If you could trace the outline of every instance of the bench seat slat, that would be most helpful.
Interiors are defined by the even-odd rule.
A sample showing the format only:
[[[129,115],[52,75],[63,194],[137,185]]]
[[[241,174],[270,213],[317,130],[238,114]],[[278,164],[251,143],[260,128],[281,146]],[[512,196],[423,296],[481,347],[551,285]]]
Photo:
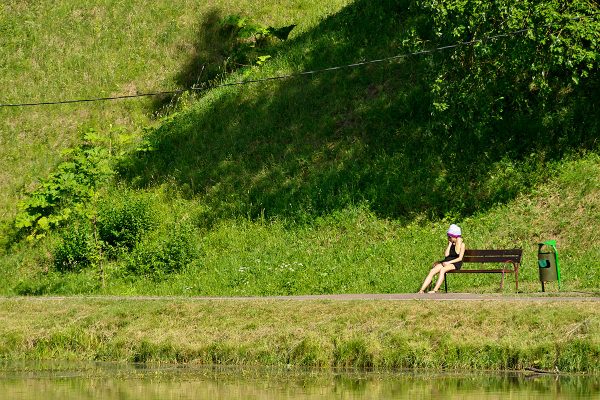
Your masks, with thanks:
[[[461,269],[459,270],[452,270],[445,272],[448,273],[511,273],[515,271],[512,269]]]

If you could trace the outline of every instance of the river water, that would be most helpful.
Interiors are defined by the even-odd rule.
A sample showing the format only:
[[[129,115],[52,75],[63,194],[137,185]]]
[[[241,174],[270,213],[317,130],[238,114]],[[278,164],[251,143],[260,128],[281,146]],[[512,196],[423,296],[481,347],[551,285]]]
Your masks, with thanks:
[[[321,399],[325,400],[410,399],[476,399],[480,400],[503,399],[519,400],[524,399],[600,399],[600,376],[534,374],[530,373],[470,373],[410,372],[381,373],[302,371],[281,369],[196,367],[148,367],[132,365],[96,364],[29,365],[12,363],[0,365],[0,399],[30,400],[34,399],[55,400],[86,399],[127,400],[142,399],[146,400],[191,399],[265,399],[304,400]]]

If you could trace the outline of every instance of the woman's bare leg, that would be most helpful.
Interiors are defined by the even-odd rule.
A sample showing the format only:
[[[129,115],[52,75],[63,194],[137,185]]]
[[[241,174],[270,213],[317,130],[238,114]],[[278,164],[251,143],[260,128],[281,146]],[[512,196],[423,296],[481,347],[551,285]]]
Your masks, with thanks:
[[[443,267],[442,263],[435,262],[428,275],[423,283],[421,288],[418,293],[424,293],[424,290],[430,285],[435,274],[440,272],[440,271]]]
[[[434,293],[438,291],[441,286],[442,282],[443,283],[446,272],[455,269],[455,267],[453,264],[443,263],[441,268],[439,272],[439,276],[435,286],[434,289],[430,292]]]

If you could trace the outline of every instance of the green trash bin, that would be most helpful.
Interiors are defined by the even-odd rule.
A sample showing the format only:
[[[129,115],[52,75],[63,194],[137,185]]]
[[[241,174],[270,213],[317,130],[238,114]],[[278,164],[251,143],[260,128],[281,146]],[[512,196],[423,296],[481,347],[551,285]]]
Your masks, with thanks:
[[[539,277],[542,287],[542,292],[545,292],[545,288],[544,284],[547,282],[558,281],[558,288],[560,291],[560,282],[561,278],[560,273],[560,267],[557,248],[556,250],[556,240],[550,240],[542,243],[538,243],[538,257]]]

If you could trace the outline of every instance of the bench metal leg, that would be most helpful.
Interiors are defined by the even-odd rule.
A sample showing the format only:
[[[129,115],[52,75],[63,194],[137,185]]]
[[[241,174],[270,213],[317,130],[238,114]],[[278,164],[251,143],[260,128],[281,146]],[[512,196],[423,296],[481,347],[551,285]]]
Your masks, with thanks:
[[[447,285],[448,275],[446,272],[444,279],[445,292],[447,293],[448,292]]]

